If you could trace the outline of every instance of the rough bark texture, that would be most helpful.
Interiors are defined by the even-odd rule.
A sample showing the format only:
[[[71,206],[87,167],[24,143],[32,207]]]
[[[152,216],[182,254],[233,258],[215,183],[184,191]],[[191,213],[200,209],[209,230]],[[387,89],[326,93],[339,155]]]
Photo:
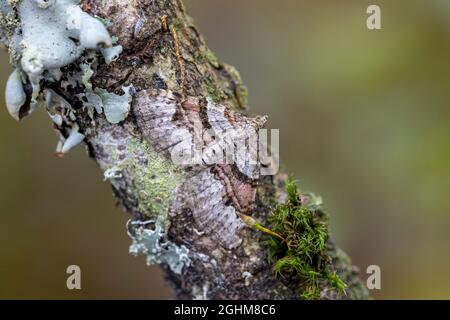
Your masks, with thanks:
[[[155,90],[173,91],[181,99],[188,97],[207,97],[244,115],[247,109],[246,90],[237,72],[233,67],[219,62],[209,49],[179,0],[81,0],[81,6],[86,12],[110,21],[108,29],[124,48],[121,57],[112,64],[99,63],[91,80],[94,87],[102,88],[119,95],[123,94],[122,87],[133,85],[137,93]],[[168,214],[165,235],[171,244],[187,249],[189,257],[180,274],[173,272],[168,266],[164,266],[177,298],[188,299],[295,299],[299,297],[298,282],[289,277],[277,276],[267,258],[267,249],[263,242],[268,236],[246,227],[241,233],[242,244],[232,249],[225,248],[207,234],[200,233],[189,209]],[[90,154],[104,171],[119,166],[121,179],[112,179],[113,190],[124,208],[136,220],[144,221],[152,218],[152,213],[170,201],[172,184],[176,186],[179,170],[161,159],[162,155],[149,144],[134,112],[121,124],[111,124],[101,115],[95,115],[95,122],[83,110],[76,95],[84,88],[63,87],[59,84],[49,83],[52,89],[67,100],[76,111],[76,120],[83,134]],[[275,204],[286,198],[284,187],[285,175],[280,176],[259,178],[252,216],[265,224]],[[347,257],[329,239],[328,248],[334,268],[348,286],[347,293],[340,298],[365,299],[369,296],[357,276],[357,272]],[[324,287],[322,298],[337,298],[335,292]],[[77,68],[77,63],[62,70],[64,75]],[[159,170],[165,173],[158,177]],[[149,193],[158,193],[149,198]],[[170,171],[169,177],[162,177]],[[160,203],[154,203],[155,196]],[[136,109],[136,100],[132,108]],[[136,232],[130,228],[130,233]]]

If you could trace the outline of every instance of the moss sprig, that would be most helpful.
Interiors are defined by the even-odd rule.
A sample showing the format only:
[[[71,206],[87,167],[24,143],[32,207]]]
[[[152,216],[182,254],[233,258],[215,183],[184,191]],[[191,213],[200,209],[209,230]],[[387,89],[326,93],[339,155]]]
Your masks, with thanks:
[[[300,195],[295,180],[289,179],[286,184],[287,194],[286,202],[277,206],[269,218],[270,230],[281,237],[272,237],[268,240],[269,256],[269,262],[274,264],[274,271],[281,276],[287,273],[293,273],[299,278],[300,298],[309,300],[320,298],[321,289],[326,285],[337,291],[338,295],[345,293],[347,286],[332,268],[331,259],[327,253],[327,243],[329,235],[328,228],[328,216],[320,209],[321,199],[311,194],[304,194]]]

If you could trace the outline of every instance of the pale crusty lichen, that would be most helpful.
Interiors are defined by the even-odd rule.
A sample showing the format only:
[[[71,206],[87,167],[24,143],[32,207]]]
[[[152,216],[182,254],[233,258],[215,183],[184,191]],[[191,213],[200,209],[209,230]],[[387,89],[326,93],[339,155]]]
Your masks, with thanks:
[[[62,82],[62,86],[66,88],[70,86],[75,87],[79,85],[84,86],[84,91],[78,94],[77,97],[83,102],[83,106],[87,109],[89,116],[94,120],[94,110],[99,114],[105,114],[106,119],[113,124],[117,124],[125,120],[130,112],[132,97],[134,90],[132,85],[121,88],[124,94],[120,95],[114,93],[98,87],[94,89],[92,84],[91,79],[95,72],[98,62],[96,55],[91,53],[86,56],[84,60],[79,63],[80,70],[77,72],[68,74],[67,80]]]
[[[139,207],[143,214],[151,218],[155,218],[160,220],[165,221],[175,192],[185,179],[185,173],[162,155],[154,150],[152,146],[147,141],[132,141],[131,149],[135,152],[144,152],[148,160],[144,166],[133,157],[129,157],[128,161],[122,165],[132,170],[136,176],[133,183],[139,197]]]
[[[104,56],[106,64],[110,64],[118,59],[120,55],[123,51],[123,47],[120,45],[115,46],[110,48],[105,48],[101,49],[102,55]],[[115,38],[114,40],[113,38],[113,44],[114,42]]]
[[[0,29],[1,41],[9,48],[11,59],[16,68],[6,92],[8,110],[15,119],[19,120],[33,111],[41,99],[41,81],[45,78],[46,80],[53,79],[52,75],[57,74],[61,68],[70,64],[82,56],[86,49],[96,50],[101,48],[105,55],[105,59],[110,62],[117,58],[121,51],[120,47],[112,47],[113,41],[103,22],[83,11],[79,5],[79,0],[0,0]],[[21,79],[22,85],[29,83],[32,87],[30,106],[24,106],[23,92],[17,89],[21,85],[17,79]],[[19,92],[20,99],[12,99],[11,97]],[[26,112],[21,112],[21,108],[27,108]],[[124,117],[128,112],[120,112]]]
[[[34,87],[33,98],[37,98],[40,81],[45,70],[58,69],[73,62],[81,56],[85,49],[95,49],[112,46],[112,40],[105,26],[97,19],[82,11],[75,0],[63,0],[48,2],[44,6],[40,1],[23,0],[18,7],[18,12],[21,23],[21,36],[21,51],[22,55],[21,66]]]
[[[107,178],[117,190],[123,190],[133,199],[140,214],[145,217],[165,224],[176,189],[185,181],[185,173],[178,167],[160,153],[157,152],[148,141],[140,139],[128,133],[128,121],[122,126],[117,126],[110,124],[103,119],[97,119],[98,125],[107,125],[108,129],[101,137],[96,136],[90,137],[93,148],[99,152],[112,155],[104,159],[99,159],[99,163]],[[113,172],[120,173],[117,178],[110,175]]]
[[[175,67],[176,65],[172,59],[169,54],[157,54],[153,59],[153,64],[149,70],[147,71],[149,75],[155,74],[163,80],[167,86],[167,90],[175,90],[179,89],[179,85],[177,81],[176,82],[177,76],[177,71]]]
[[[22,83],[22,79],[20,73],[15,69],[8,79],[6,86],[6,91],[5,96],[7,109],[10,114],[14,119],[19,120],[20,118],[20,111],[21,107],[25,104],[27,98]]]
[[[97,88],[93,91],[101,98],[102,105],[106,118],[110,123],[115,124],[119,123],[127,118],[130,111],[132,98],[132,85],[127,87],[123,87],[124,95],[120,96],[109,92],[105,89]]]
[[[85,137],[84,135],[79,132],[79,128],[77,124],[75,123],[74,122],[69,130],[69,133],[67,138],[61,137],[60,143],[58,144],[57,149],[56,151],[58,155],[62,155],[67,153],[72,149],[84,141]]]
[[[111,132],[109,130],[100,137],[95,136],[91,138],[95,150],[101,150],[110,156],[98,160],[104,172],[105,179],[110,181],[116,190],[123,190],[136,204],[137,209],[144,219],[149,219],[149,221],[134,221],[130,222],[133,227],[129,234],[133,241],[129,252],[136,255],[146,255],[147,264],[167,264],[173,272],[181,274],[183,267],[190,265],[189,251],[186,247],[177,245],[168,240],[166,234],[168,226],[168,214],[177,189],[185,180],[184,173],[170,161],[155,151],[149,143],[128,135],[123,135],[125,129],[110,124]]]
[[[20,22],[18,19],[15,11],[1,11],[0,9],[0,25],[3,32],[2,31],[2,36],[5,37],[10,37],[19,26],[20,28]]]
[[[129,234],[132,238],[133,242],[129,249],[130,253],[136,256],[139,255],[146,255],[147,265],[160,264],[167,264],[173,273],[181,274],[183,270],[183,267],[190,265],[191,261],[189,257],[189,250],[183,245],[179,246],[169,241],[164,241],[164,226],[157,222],[149,221],[148,224],[155,224],[153,229],[145,228],[141,226],[134,229],[134,234]]]

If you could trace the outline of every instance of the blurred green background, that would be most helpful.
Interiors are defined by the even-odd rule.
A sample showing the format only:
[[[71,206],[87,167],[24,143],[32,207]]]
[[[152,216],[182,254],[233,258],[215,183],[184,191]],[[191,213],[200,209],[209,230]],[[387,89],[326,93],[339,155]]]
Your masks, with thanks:
[[[286,168],[298,178],[302,188],[311,190],[323,196],[326,210],[330,213],[332,230],[338,243],[361,269],[365,281],[367,265],[380,265],[382,272],[382,290],[371,292],[375,298],[450,298],[450,40],[450,0],[351,1],[245,0],[200,1],[188,0],[186,5],[211,47],[222,60],[236,66],[250,90],[250,104],[254,114],[270,115],[270,128],[281,128],[281,159]],[[109,184],[105,183],[95,163],[79,148],[61,160],[52,156],[57,141],[45,110],[39,110],[22,123],[16,123],[7,113],[2,92],[0,114],[0,298],[57,298],[66,299],[89,298],[169,298],[170,293],[158,268],[147,268],[143,258],[134,258],[127,253],[130,241],[125,232],[126,214],[116,207]],[[366,9],[369,4],[378,4],[382,11],[382,30],[372,32],[366,28]],[[78,264],[82,270],[82,291],[66,290],[66,266]],[[11,70],[7,55],[1,52],[0,88],[4,88],[6,79]]]

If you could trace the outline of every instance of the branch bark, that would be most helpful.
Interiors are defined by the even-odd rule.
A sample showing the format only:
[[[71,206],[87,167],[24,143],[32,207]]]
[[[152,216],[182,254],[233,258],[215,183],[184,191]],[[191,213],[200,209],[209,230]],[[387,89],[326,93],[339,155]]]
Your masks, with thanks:
[[[79,130],[85,137],[85,143],[90,155],[111,180],[115,194],[134,222],[129,224],[129,231],[135,240],[134,252],[147,252],[150,246],[155,246],[163,253],[156,256],[149,254],[150,262],[162,262],[168,279],[173,286],[177,299],[295,299],[299,297],[299,286],[292,276],[278,277],[268,259],[268,250],[265,244],[268,235],[245,227],[239,233],[239,245],[226,247],[210,234],[201,231],[190,207],[176,206],[174,189],[180,189],[180,183],[189,173],[172,164],[167,156],[151,140],[153,134],[148,127],[149,122],[142,122],[142,118],[149,117],[144,107],[150,100],[172,91],[174,104],[200,103],[201,99],[206,97],[218,104],[228,106],[230,112],[244,115],[247,111],[246,90],[237,71],[233,67],[220,62],[210,50],[179,0],[81,0],[81,6],[84,11],[107,20],[108,30],[124,48],[118,60],[108,65],[101,58],[92,66],[87,53],[72,65],[63,68],[61,80],[57,82],[43,80],[42,90],[50,89],[70,103]],[[114,125],[101,114],[88,114],[79,95],[87,92],[86,83],[78,83],[78,87],[63,85],[68,78],[73,78],[73,73],[87,65],[94,71],[89,80],[93,88],[100,88],[121,97],[127,86],[134,86],[133,110],[124,121]],[[328,238],[327,249],[333,268],[347,285],[346,294],[338,297],[336,291],[326,286],[321,289],[321,299],[366,299],[369,295],[358,278],[357,272],[346,255],[338,249],[332,239]],[[255,196],[249,205],[254,208],[252,216],[264,225],[268,225],[267,219],[277,203],[284,201],[286,176],[280,173],[278,176],[258,178]],[[205,188],[210,187],[211,181],[199,180]],[[67,137],[67,131],[61,126],[57,130]],[[163,229],[158,231],[154,229],[162,225]],[[163,210],[167,213],[160,217]]]

